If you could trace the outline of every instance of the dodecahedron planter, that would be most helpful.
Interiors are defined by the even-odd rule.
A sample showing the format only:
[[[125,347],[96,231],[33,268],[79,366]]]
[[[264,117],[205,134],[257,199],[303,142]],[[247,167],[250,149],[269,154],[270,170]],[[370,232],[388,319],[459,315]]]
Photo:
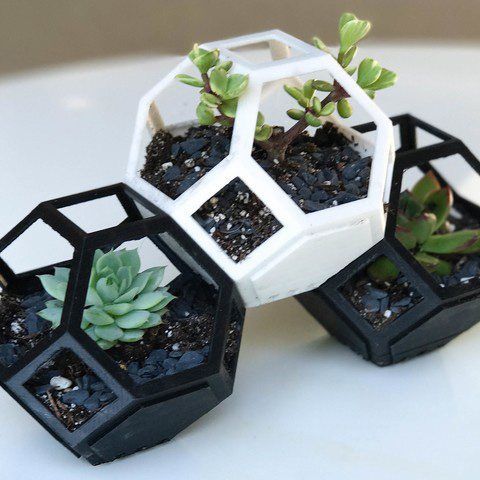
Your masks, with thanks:
[[[454,192],[454,209],[462,214],[466,214],[480,221],[480,194],[471,187],[480,181],[480,164],[467,147],[459,140],[409,115],[392,118],[394,124],[400,127],[401,146],[397,151],[385,238],[323,285],[313,291],[297,296],[298,300],[331,334],[368,360],[383,366],[401,361],[442,346],[479,321],[478,309],[480,305],[480,283],[473,277],[458,278],[450,286],[443,283],[425,270],[395,237],[398,204],[401,191],[411,186],[413,181],[424,172],[432,169],[444,185],[449,184]],[[401,273],[400,282],[402,290],[394,303],[386,304],[377,311],[377,303],[373,307],[360,305],[352,294],[352,286],[357,278],[361,278],[370,264],[380,256],[386,256],[395,264]],[[436,143],[417,148],[417,130],[421,134],[425,132],[436,138]],[[386,296],[379,290],[370,289],[367,299],[371,300],[370,292],[374,295],[373,301],[381,303]],[[374,128],[372,124],[357,127],[361,132]],[[379,322],[379,314],[388,317]]]
[[[174,77],[178,74],[195,74],[195,70],[187,57],[149,92],[141,99],[126,180],[131,187],[170,215],[235,282],[247,307],[255,306],[303,292],[321,284],[371,247],[383,237],[385,225],[384,202],[388,199],[389,181],[393,164],[393,132],[391,122],[331,56],[280,31],[275,30],[203,45],[208,49],[218,48],[222,59],[234,61],[235,72],[249,75],[249,87],[239,102],[228,156],[174,200],[142,178],[140,172],[145,164],[145,151],[153,136],[160,129],[166,129],[175,134],[183,133],[194,122],[198,91],[178,84]],[[306,214],[297,205],[251,156],[256,119],[259,108],[265,113],[262,102],[273,97],[287,80],[291,84],[312,76],[318,72],[335,79],[376,125],[376,137],[374,141],[334,119],[338,127],[353,143],[355,148],[363,154],[373,157],[367,196],[353,202]],[[194,217],[200,207],[234,179],[240,179],[274,215],[281,228],[240,262],[236,264],[199,224]],[[256,63],[242,56],[239,49],[267,42],[272,59]],[[286,95],[280,101],[283,114],[291,105]],[[279,112],[279,104],[273,109]]]
[[[32,293],[42,290],[37,274],[51,273],[56,265],[71,268],[60,326],[47,334],[43,333],[30,349],[17,344],[11,357],[0,366],[0,385],[56,438],[76,455],[85,457],[92,464],[103,463],[167,441],[218,404],[232,392],[244,315],[244,307],[232,282],[185,233],[170,217],[133,192],[134,202],[127,186],[119,184],[42,203],[0,241],[0,278],[3,289],[1,294],[18,295],[25,308],[31,306]],[[153,259],[153,266],[167,265],[166,275],[177,276],[169,281],[171,291],[178,296],[169,306],[174,313],[197,300],[186,300],[184,293],[211,302],[197,326],[208,328],[208,341],[201,360],[191,367],[180,366],[180,359],[172,353],[168,371],[150,361],[133,369],[127,368],[107,350],[103,351],[80,327],[95,249],[110,249],[133,244],[142,252],[148,247],[151,254],[141,257]],[[14,269],[4,258],[16,241],[22,241],[29,228],[39,224],[73,248],[73,257],[64,261],[23,272]],[[51,396],[56,392],[41,385],[63,368],[78,369],[85,373],[77,386],[67,392],[72,398],[85,391],[93,396],[79,408],[72,399],[69,408]],[[121,224],[98,229],[98,224],[87,229],[70,219],[76,216],[69,208],[91,205],[87,224],[100,215],[94,204],[112,198],[123,212]],[[30,245],[22,244],[24,256],[35,260],[44,248],[53,250],[53,243],[41,244],[35,235]],[[135,204],[154,212],[150,218],[143,219]],[[103,205],[103,213],[107,219],[114,216],[112,205]],[[18,322],[12,320],[10,327],[18,329]],[[74,410],[76,423],[70,423]],[[182,319],[193,313],[182,312]],[[195,340],[196,332],[187,332]]]

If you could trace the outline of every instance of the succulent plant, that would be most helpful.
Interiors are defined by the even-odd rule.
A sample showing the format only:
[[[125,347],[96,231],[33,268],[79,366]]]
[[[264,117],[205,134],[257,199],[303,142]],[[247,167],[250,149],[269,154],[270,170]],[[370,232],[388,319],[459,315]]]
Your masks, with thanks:
[[[105,252],[101,250],[95,251],[81,327],[102,349],[108,349],[120,342],[135,342],[141,340],[146,329],[159,325],[168,305],[175,297],[168,291],[168,287],[160,287],[163,278],[165,267],[156,267],[140,272],[141,264],[138,250],[122,250]],[[37,314],[52,323],[53,328],[57,328],[60,324],[63,307],[70,273],[70,269],[57,267],[53,275],[38,275],[43,287],[53,299],[46,302],[46,308]]]
[[[299,88],[295,86],[284,85],[285,91],[297,101],[299,107],[287,110],[287,115],[297,121],[292,127],[285,131],[277,131],[263,122],[257,123],[256,136],[257,143],[268,152],[269,157],[282,161],[285,157],[286,150],[296,137],[308,127],[319,128],[324,122],[324,118],[333,114],[336,110],[341,117],[347,118],[352,115],[352,106],[348,100],[349,95],[337,81],[330,82],[316,79],[309,79]],[[357,72],[356,82],[373,100],[376,91],[390,87],[396,83],[397,75],[393,72],[382,67],[377,61],[370,58],[363,59],[357,68],[351,64],[358,50],[358,43],[367,35],[371,28],[370,22],[358,19],[353,13],[343,13],[340,18],[338,27],[340,40],[340,47],[336,58],[318,37],[314,37],[313,43],[317,48],[334,57],[344,70],[351,76]],[[317,96],[318,92],[326,94],[322,100]]]
[[[211,51],[200,48],[196,43],[188,56],[201,73],[201,79],[180,73],[176,78],[183,83],[200,89],[200,102],[197,107],[196,112],[198,120],[201,125],[211,125],[218,123],[225,125],[231,125],[235,116],[239,98],[244,92],[248,85],[248,75],[228,73],[234,64],[230,61],[220,61],[218,49]]]
[[[433,172],[429,171],[412,188],[401,193],[397,217],[396,238],[412,253],[414,257],[426,270],[439,276],[446,276],[452,273],[452,256],[480,253],[480,230],[476,229],[455,230],[449,221],[450,214],[454,199],[453,194],[449,186],[442,187],[440,183]],[[381,257],[368,267],[368,275],[375,281],[392,281],[400,274],[394,263],[385,257]]]

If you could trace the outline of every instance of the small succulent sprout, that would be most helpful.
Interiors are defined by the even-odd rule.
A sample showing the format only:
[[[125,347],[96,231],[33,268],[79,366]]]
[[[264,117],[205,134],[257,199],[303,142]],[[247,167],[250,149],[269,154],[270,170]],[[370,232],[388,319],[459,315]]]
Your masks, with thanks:
[[[397,80],[397,75],[393,72],[382,67],[377,60],[366,58],[361,61],[358,67],[351,65],[358,51],[358,43],[366,37],[372,27],[369,21],[358,19],[353,13],[343,13],[340,18],[338,27],[340,40],[340,47],[336,59],[337,61],[350,76],[357,72],[357,83],[373,100],[376,91],[393,86]],[[337,105],[338,114],[347,119],[352,115],[352,108],[347,99],[347,95],[336,82],[332,84],[316,81],[320,91],[330,92],[334,92]],[[333,56],[322,41],[317,37],[313,37],[313,45],[325,52]]]
[[[271,159],[284,160],[286,151],[289,145],[308,127],[319,128],[323,123],[324,117],[330,116],[337,110],[339,115],[344,118],[350,117],[354,111],[348,99],[349,95],[335,79],[331,82],[318,79],[308,79],[301,88],[289,85],[284,85],[285,91],[296,100],[299,108],[288,109],[286,113],[291,118],[298,122],[286,131],[272,129],[270,134],[267,138],[267,130],[261,130],[257,125],[256,139]],[[345,71],[352,76],[357,71],[357,67],[351,64],[358,51],[358,43],[367,35],[371,28],[370,22],[358,19],[353,13],[345,13],[340,17],[339,24],[340,48],[335,58]],[[367,58],[360,63],[357,74],[357,83],[373,100],[376,91],[393,85],[396,81],[396,75],[392,72],[381,67],[377,61]],[[313,45],[327,54],[333,56],[331,52],[320,38],[314,36]],[[321,92],[325,94],[322,100],[316,96],[316,92]]]
[[[248,84],[248,75],[229,73],[233,66],[232,61],[220,61],[218,50],[210,51],[200,48],[196,43],[188,56],[192,62],[199,70],[202,78],[198,78],[183,74],[175,76],[179,81],[190,86],[200,88],[200,102],[195,110],[199,124],[204,125],[211,125],[218,123],[222,125],[231,126],[235,117],[238,101],[247,88]]]
[[[89,283],[81,327],[102,349],[108,349],[120,342],[135,342],[141,340],[146,329],[159,325],[168,305],[175,297],[168,291],[168,287],[161,287],[165,267],[156,267],[140,272],[141,262],[137,250],[124,250],[105,252],[99,249],[95,253]],[[46,292],[55,299],[46,302],[46,308],[37,314],[51,323],[53,328],[57,328],[60,323],[70,271],[68,268],[55,268],[54,275],[40,275],[39,278]]]
[[[452,271],[452,256],[459,255],[466,255],[480,253],[480,229],[470,229],[451,231],[453,227],[448,222],[454,199],[451,189],[447,186],[443,187],[433,172],[429,171],[411,189],[401,193],[395,235],[398,240],[427,271],[442,276],[449,275]],[[374,263],[369,275],[375,280],[392,272],[389,260],[382,260]]]

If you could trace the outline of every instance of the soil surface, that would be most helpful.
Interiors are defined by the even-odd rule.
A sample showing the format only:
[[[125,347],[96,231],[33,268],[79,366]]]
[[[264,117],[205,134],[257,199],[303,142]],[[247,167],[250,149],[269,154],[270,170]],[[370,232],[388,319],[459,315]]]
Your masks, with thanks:
[[[408,310],[421,301],[422,297],[410,284],[406,278],[401,275],[394,281],[378,283],[371,280],[367,274],[365,269],[344,285],[342,292],[345,297],[349,299],[358,312],[371,324],[374,329],[379,330],[391,323]]]
[[[52,412],[65,426],[71,433],[80,427],[104,407],[116,399],[115,394],[89,369],[87,365],[70,350],[63,349],[54,358],[45,363],[25,385],[28,390]]]
[[[40,293],[24,296],[11,295],[4,291],[0,293],[0,365],[7,367],[12,365],[27,351],[34,347],[37,343],[50,334],[52,330],[50,322],[43,319],[36,314],[45,307],[45,302],[51,299],[47,293]]]
[[[234,261],[238,263],[243,260],[254,250],[279,230],[282,226],[269,210],[260,200],[240,179],[236,178],[202,206],[195,214],[195,218],[230,257]]]
[[[314,212],[367,197],[370,173],[371,157],[362,157],[359,152],[353,149],[353,144],[331,124],[327,123],[321,128],[317,129],[313,137],[304,132],[291,144],[286,153],[286,162],[270,161],[264,151],[258,147],[254,147],[253,156],[267,172],[305,213]]]
[[[141,174],[142,178],[173,199],[177,198],[198,180],[225,158],[229,153],[232,131],[231,127],[215,126],[201,126],[189,128],[185,135],[175,137],[166,131],[160,130],[155,134],[146,151],[146,162]]]
[[[214,332],[215,310],[217,294],[213,288],[207,287],[196,278],[183,275],[173,281],[169,290],[178,297],[168,305],[169,312],[165,315],[164,323],[154,328],[148,329],[142,341],[131,344],[120,343],[106,352],[126,371],[136,383],[144,383],[180,372],[203,364],[207,361]],[[232,335],[226,350],[233,349],[235,344],[235,339]],[[237,353],[239,345],[235,345]]]
[[[369,184],[371,157],[363,157],[353,149],[354,145],[330,123],[316,130],[314,137],[305,133],[298,137],[287,150],[285,162],[269,161],[264,150],[255,145],[252,151],[253,157],[305,213],[315,212],[366,197]],[[221,162],[229,153],[232,128],[220,126],[200,126],[191,128],[183,135],[174,137],[170,133],[161,130],[155,134],[146,151],[146,163],[140,175],[148,182],[173,199],[177,198],[210,170]],[[239,262],[281,228],[280,224],[260,200],[245,185],[240,179],[235,179],[201,207],[195,215],[196,219],[235,262]]]

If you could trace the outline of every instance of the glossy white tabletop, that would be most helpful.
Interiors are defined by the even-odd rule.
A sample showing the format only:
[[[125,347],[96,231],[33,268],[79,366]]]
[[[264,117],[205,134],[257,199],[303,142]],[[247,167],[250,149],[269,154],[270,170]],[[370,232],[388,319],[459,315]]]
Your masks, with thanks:
[[[165,445],[107,465],[92,467],[82,460],[76,460],[4,393],[0,391],[0,477],[20,480],[83,479],[146,479],[151,478],[193,480],[267,479],[406,480],[477,479],[480,474],[480,326],[475,327],[440,350],[396,366],[380,368],[367,363],[329,337],[293,299],[248,311],[234,394],[222,404]],[[40,201],[120,181],[127,158],[138,98],[170,68],[175,58],[136,58],[81,65],[0,80],[0,235],[4,234]],[[480,50],[477,46],[440,46],[419,48],[413,44],[407,47],[379,47],[364,50],[401,74],[396,88],[379,96],[379,102],[388,114],[411,112],[464,139],[474,152],[480,155],[479,118]]]

